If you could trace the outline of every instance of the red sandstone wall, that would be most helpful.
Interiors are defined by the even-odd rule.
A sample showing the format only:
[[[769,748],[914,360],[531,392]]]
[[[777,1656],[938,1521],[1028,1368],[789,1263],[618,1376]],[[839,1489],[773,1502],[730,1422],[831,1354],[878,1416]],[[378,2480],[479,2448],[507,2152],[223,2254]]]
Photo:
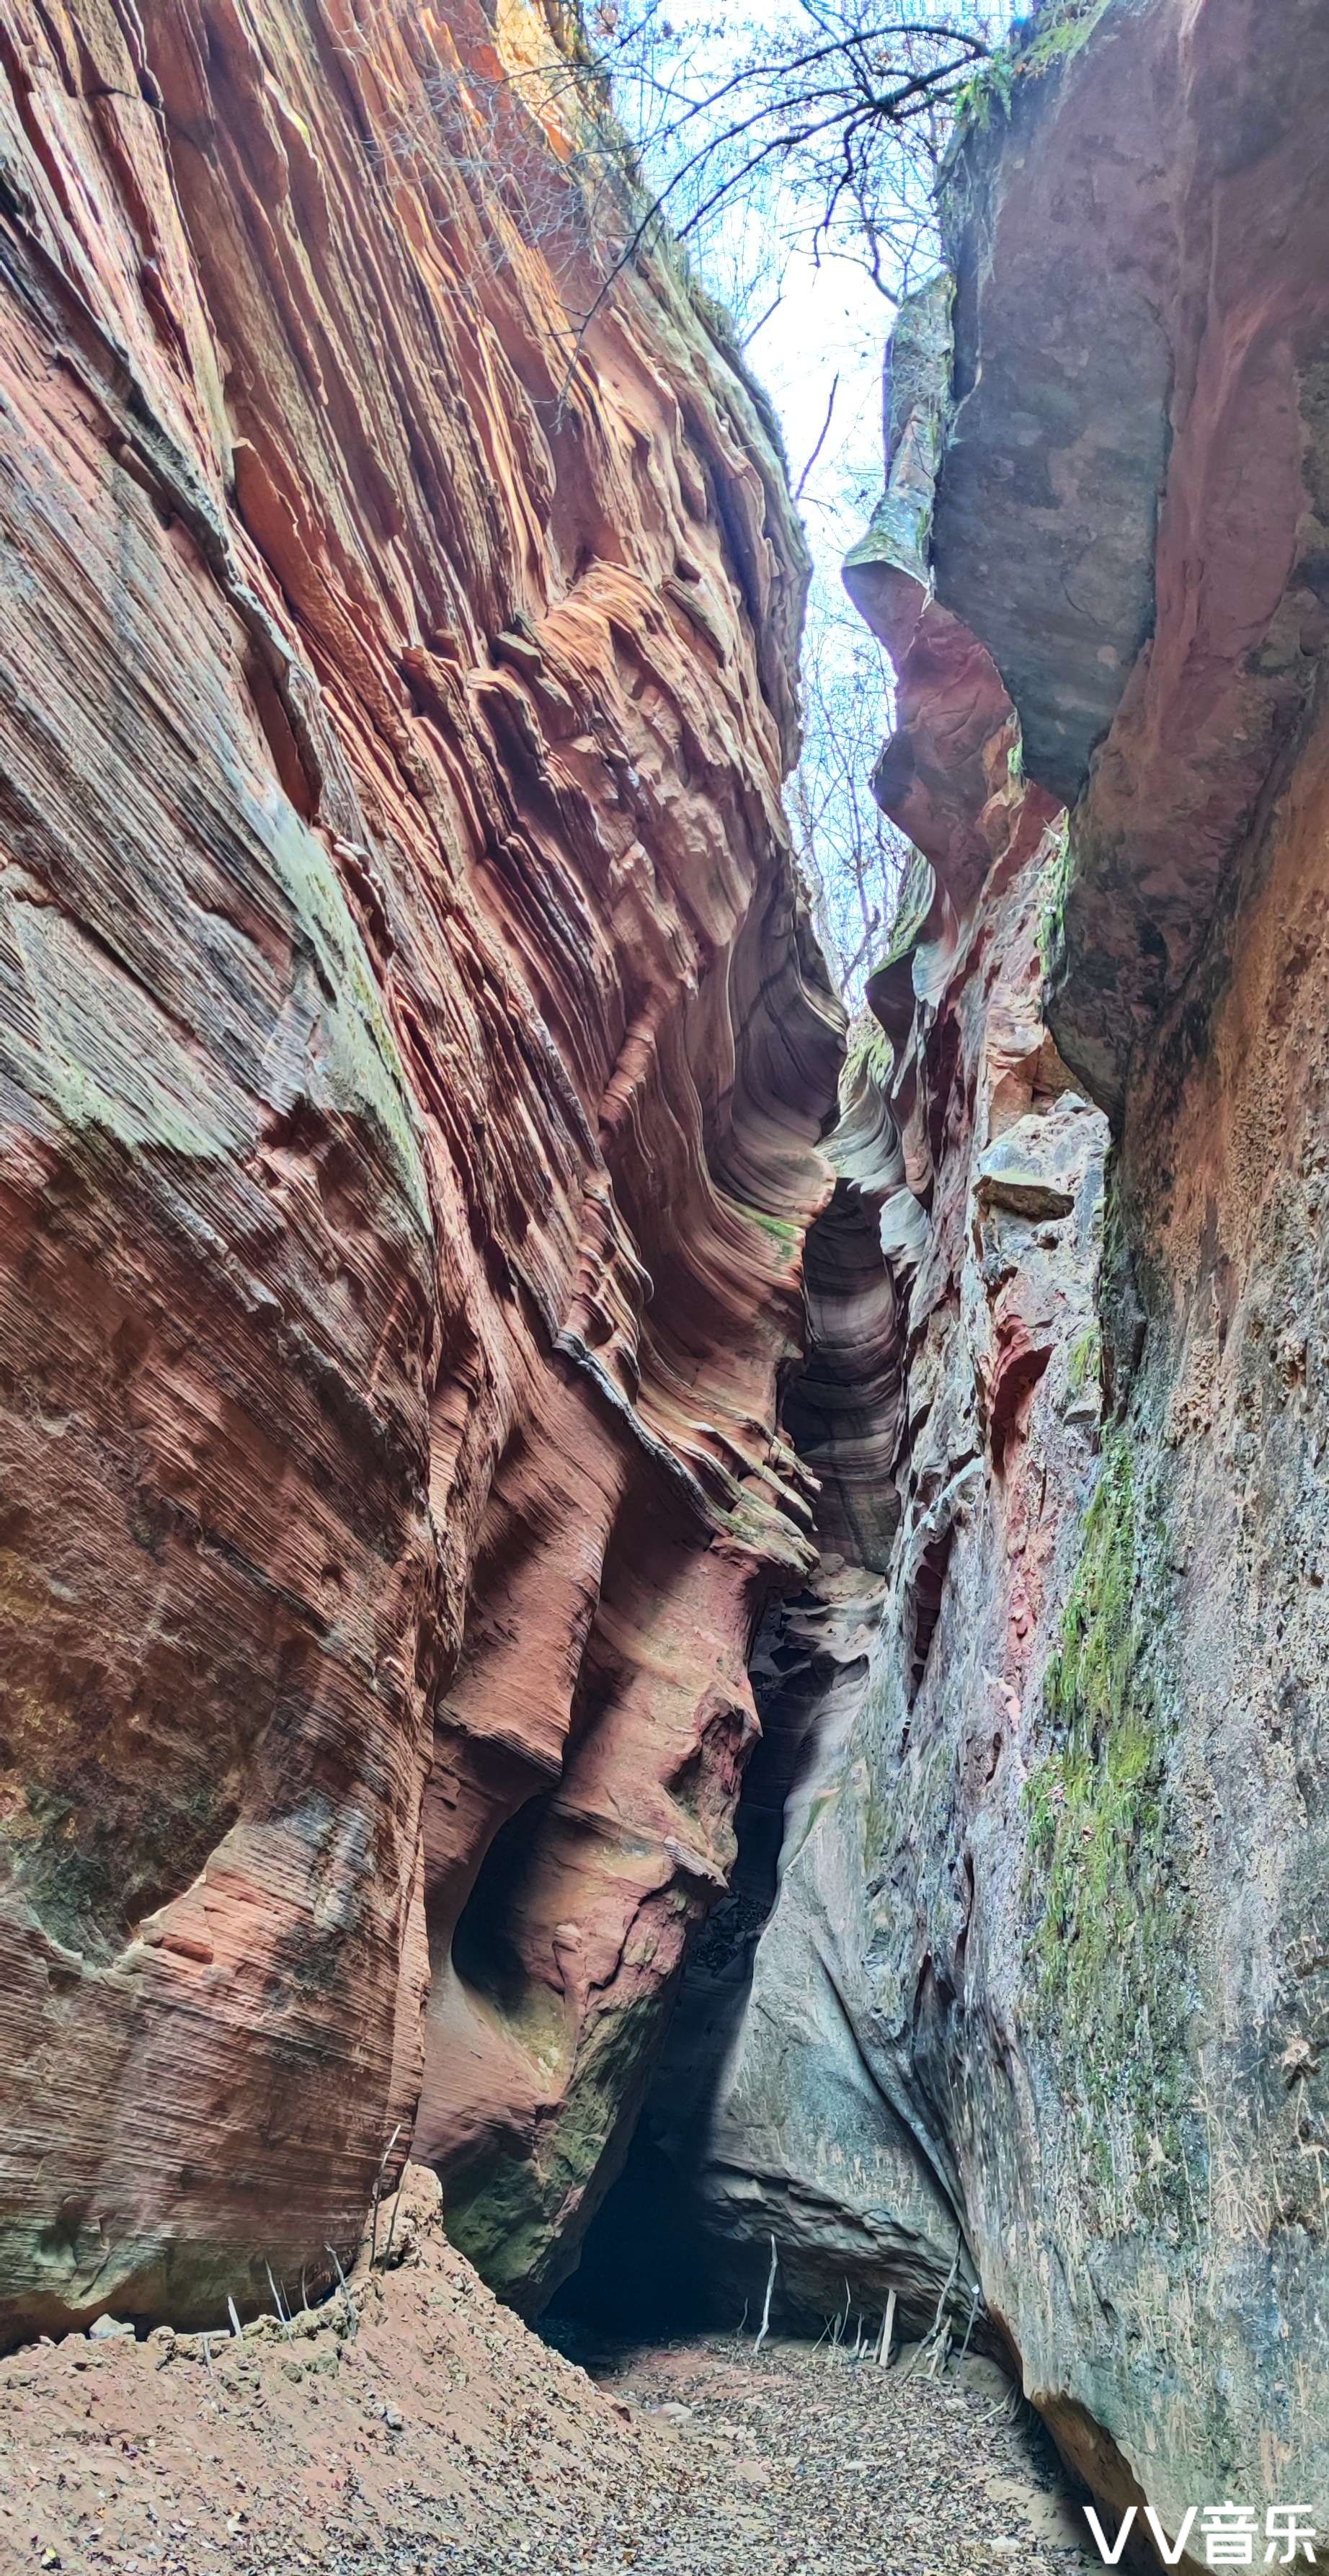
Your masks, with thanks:
[[[0,1683],[0,2318],[8,2332],[118,2311],[206,2319],[352,2243],[382,2154],[403,2152],[425,2063],[424,2148],[443,2162],[501,2131],[535,2263],[594,2186],[689,1920],[715,1887],[751,1716],[743,1649],[768,1570],[801,1562],[808,1506],[772,1428],[776,1375],[798,1336],[800,1235],[827,1187],[814,1136],[833,1081],[837,1018],[798,911],[780,815],[802,568],[782,476],[748,389],[671,274],[607,276],[567,162],[580,111],[538,20],[508,9],[502,47],[473,0],[435,11],[333,0],[173,0],[24,10],[0,8],[0,1190]],[[538,1795],[515,1878],[495,1864],[495,1970],[484,1993],[452,1976],[451,1931],[499,1822]],[[629,2063],[599,2082],[606,2027]]]

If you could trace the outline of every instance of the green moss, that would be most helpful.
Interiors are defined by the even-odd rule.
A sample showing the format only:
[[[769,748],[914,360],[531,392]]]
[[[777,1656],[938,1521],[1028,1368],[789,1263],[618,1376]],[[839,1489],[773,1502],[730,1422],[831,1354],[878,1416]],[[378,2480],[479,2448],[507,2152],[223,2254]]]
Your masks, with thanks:
[[[1063,943],[1064,906],[1071,875],[1070,818],[1064,813],[1050,830],[1040,901],[1037,929],[1038,952],[1045,985],[1052,981],[1059,964]]]
[[[432,1224],[418,1119],[393,1032],[390,1028],[362,941],[323,841],[290,813],[274,832],[271,848],[273,863],[308,945],[322,999],[320,1068],[333,1108],[361,1121],[378,1141],[384,1167],[390,1172],[423,1240],[430,1240]]]
[[[20,952],[31,1016],[21,1014],[11,1034],[11,1046],[26,1088],[53,1107],[65,1127],[94,1143],[105,1139],[129,1157],[157,1148],[186,1160],[222,1160],[249,1141],[239,1096],[229,1083],[206,1070],[110,952],[105,954],[58,910],[25,904],[15,907],[13,933]]]
[[[16,1882],[46,1930],[69,1950],[105,1949],[108,1945],[99,1927],[117,1911],[114,1843],[106,1836],[83,1837],[73,1800],[35,1784],[27,1792],[24,1807],[10,1820],[7,1833]]]
[[[901,889],[891,926],[886,953],[873,970],[874,975],[883,974],[909,956],[916,945],[932,906],[934,891],[932,867],[920,851],[914,850]]]
[[[6,1821],[5,1839],[15,1883],[45,1930],[64,1947],[98,1958],[109,1956],[127,1936],[133,1924],[189,1882],[231,1823],[235,1809],[224,1784],[195,1782],[168,1799],[160,1794],[132,1797],[114,1779],[89,1766],[69,1783],[31,1781]]]
[[[846,1042],[846,1054],[840,1082],[840,1095],[842,1106],[849,1100],[860,1077],[873,1078],[883,1087],[890,1082],[894,1064],[894,1053],[885,1032],[870,1012],[864,1010],[851,1025]]]
[[[891,342],[888,383],[887,484],[865,534],[849,551],[842,569],[847,588],[872,625],[870,577],[884,569],[899,571],[929,589],[933,499],[950,412],[953,361],[952,308],[955,281],[944,267],[901,304]]]
[[[1059,0],[1059,4],[1044,9],[1032,40],[1022,43],[1014,38],[994,52],[956,98],[957,139],[962,140],[967,132],[987,127],[995,115],[1010,116],[1020,83],[1041,78],[1065,65],[1082,50],[1108,5],[1108,0]]]
[[[1135,1658],[1134,1607],[1137,1575],[1135,1479],[1129,1445],[1122,1436],[1109,1448],[1086,1520],[1082,1556],[1063,1621],[1062,1642],[1045,1679],[1045,1704],[1054,1724],[1087,1730],[1095,1741],[1112,1733],[1124,1720],[1130,1705]]]
[[[1075,2076],[1074,2123],[1090,2166],[1104,2154],[1104,2114],[1127,2104],[1139,2157],[1172,2135],[1188,2089],[1184,1961],[1188,1900],[1170,1871],[1175,1839],[1166,1761],[1166,1705],[1158,1660],[1163,1621],[1156,1572],[1165,1560],[1158,1501],[1142,1502],[1128,1439],[1120,1432],[1109,1446],[1085,1524],[1081,1557],[1044,1687],[1044,1707],[1054,1745],[1023,1793],[1028,1827],[1026,1891],[1038,1909],[1032,1935],[1038,2017],[1058,2031],[1057,2056]]]
[[[795,1254],[801,1247],[804,1229],[800,1222],[781,1219],[760,1210],[749,1203],[739,1202],[741,1213],[752,1223],[761,1229],[784,1253]]]
[[[500,2296],[522,2303],[539,2303],[553,2249],[589,2191],[595,2199],[598,2170],[622,2123],[634,2117],[663,2019],[663,1994],[652,1988],[602,2018],[591,2034],[557,2111],[541,2124],[534,2151],[488,2156],[473,2177],[464,2178],[448,2197],[444,2216],[449,2238]]]
[[[1101,1374],[1102,1352],[1102,1339],[1100,1327],[1096,1321],[1089,1325],[1072,1346],[1068,1355],[1067,1378],[1069,1391],[1074,1398],[1081,1393],[1092,1378],[1096,1380]]]

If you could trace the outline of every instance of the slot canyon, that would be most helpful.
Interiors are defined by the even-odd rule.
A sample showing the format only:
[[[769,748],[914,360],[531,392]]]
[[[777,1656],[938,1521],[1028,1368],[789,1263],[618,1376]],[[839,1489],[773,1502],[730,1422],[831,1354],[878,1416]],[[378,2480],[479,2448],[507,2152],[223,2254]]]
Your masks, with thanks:
[[[885,352],[882,486],[844,590],[889,661],[871,785],[909,849],[863,1006],[846,1009],[791,834],[807,546],[777,418],[730,317],[637,218],[637,178],[586,179],[605,108],[581,16],[562,0],[0,0],[0,2565],[217,2565],[154,2509],[129,2559],[99,2518],[20,2501],[73,2402],[141,2372],[119,2450],[141,2469],[173,2410],[213,2465],[247,2460],[221,2362],[283,2372],[274,2407],[373,2366],[380,2437],[403,2460],[392,2301],[462,2320],[410,2363],[584,2450],[586,2513],[644,2439],[575,2358],[602,2338],[730,2337],[814,2421],[815,2358],[931,2407],[965,2367],[1113,2530],[1135,2508],[1127,2560],[1206,2564],[1196,2507],[1294,2506],[1329,2531],[1329,13],[1322,0],[1041,0],[966,97],[940,191],[943,261],[902,302]],[[370,2564],[277,2527],[227,2532],[239,2568]],[[366,2466],[337,2498],[406,2551],[407,2493]],[[749,2564],[941,2566],[868,2505],[862,2556]],[[728,2569],[627,2540],[541,2564]],[[374,2566],[485,2569],[449,2539]]]

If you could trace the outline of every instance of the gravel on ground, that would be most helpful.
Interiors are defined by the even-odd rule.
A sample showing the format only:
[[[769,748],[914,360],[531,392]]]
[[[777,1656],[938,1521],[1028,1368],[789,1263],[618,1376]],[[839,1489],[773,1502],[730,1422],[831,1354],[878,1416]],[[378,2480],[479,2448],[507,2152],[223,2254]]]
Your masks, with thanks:
[[[348,2291],[292,2318],[258,2320],[240,2335],[139,2334],[103,2319],[93,2334],[31,2345],[0,2360],[0,2570],[91,2576],[543,2576],[969,2576],[1076,2576],[1088,2565],[1082,2517],[1061,2491],[1054,2456],[994,2363],[967,2360],[956,2375],[934,2379],[908,2357],[888,2369],[832,2346],[717,2336],[644,2347],[581,2345],[579,2360],[551,2347],[495,2301],[443,2236],[432,2177],[405,2186],[389,2270],[362,2258]]]

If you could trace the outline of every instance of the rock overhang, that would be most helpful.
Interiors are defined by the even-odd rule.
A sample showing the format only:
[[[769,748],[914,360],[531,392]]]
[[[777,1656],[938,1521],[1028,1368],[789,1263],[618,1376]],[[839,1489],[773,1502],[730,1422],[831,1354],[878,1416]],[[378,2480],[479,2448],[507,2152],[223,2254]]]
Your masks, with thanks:
[[[1008,110],[976,111],[952,164],[943,203],[946,245],[955,280],[952,413],[935,505],[933,562],[938,597],[989,649],[1020,712],[1028,769],[1064,802],[1073,804],[1153,621],[1153,541],[1166,464],[1170,356],[1160,322],[1158,261],[1168,244],[1134,239],[1121,202],[1139,192],[1139,171],[1110,138],[1129,130],[1139,75],[1133,43],[1113,45],[1140,0],[1117,0],[1111,10],[1081,19],[1082,47],[1012,81]]]
[[[1038,11],[1017,51],[972,107],[946,178],[943,231],[954,280],[954,358],[929,536],[933,594],[989,651],[1019,712],[1027,771],[1072,810],[1070,854],[1050,945],[1053,1021],[1064,1056],[1100,1103],[1121,1116],[1133,1048],[1190,978],[1288,746],[1307,711],[1323,648],[1329,300],[1320,252],[1329,220],[1329,186],[1316,107],[1329,77],[1329,30],[1311,0],[1292,0],[1276,46],[1257,0],[1066,0]]]

